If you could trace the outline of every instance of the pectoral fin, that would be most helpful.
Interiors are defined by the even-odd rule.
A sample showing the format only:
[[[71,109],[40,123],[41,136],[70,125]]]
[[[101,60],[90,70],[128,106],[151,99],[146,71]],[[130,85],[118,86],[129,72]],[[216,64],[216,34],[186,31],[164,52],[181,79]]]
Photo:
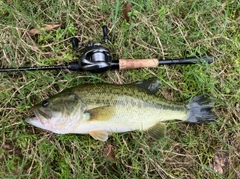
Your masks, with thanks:
[[[94,121],[92,120],[99,121],[103,121],[110,120],[113,116],[115,112],[115,111],[114,107],[102,106],[103,107],[99,107],[91,109],[87,111],[86,111],[84,115],[87,116],[88,116],[88,120]]]
[[[157,123],[153,126],[148,129],[147,132],[150,136],[156,139],[158,139],[163,138],[166,134],[166,125],[163,123],[159,122]]]
[[[109,133],[110,134],[112,134],[108,132],[103,130],[97,130],[95,131],[90,131],[89,133],[95,140],[106,141],[107,141]]]

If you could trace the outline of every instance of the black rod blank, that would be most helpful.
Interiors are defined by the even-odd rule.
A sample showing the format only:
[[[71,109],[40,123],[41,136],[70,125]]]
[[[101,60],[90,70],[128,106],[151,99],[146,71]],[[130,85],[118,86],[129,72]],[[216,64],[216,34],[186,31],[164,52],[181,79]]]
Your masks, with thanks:
[[[69,67],[64,65],[60,65],[58,66],[48,66],[32,67],[28,67],[12,68],[4,68],[0,69],[0,72],[10,72],[25,71],[29,71],[44,70],[55,70],[62,69],[66,69]]]
[[[190,58],[174,59],[163,60],[159,60],[159,64],[157,65],[163,65],[178,64],[195,64],[201,62],[205,62],[209,64],[213,63],[215,61],[214,57],[201,57],[203,58],[190,57]]]
[[[66,65],[50,66],[31,67],[10,68],[0,68],[0,72],[12,72],[25,71],[29,71],[46,70],[56,70],[67,69],[73,71],[84,71],[82,67],[80,66],[78,61],[74,61],[76,62],[72,62]],[[174,59],[164,60],[160,60],[158,61],[158,65],[162,65],[179,64],[183,65],[186,64],[195,64],[201,62],[205,62],[209,64],[213,63],[214,61],[214,57],[207,57],[199,58],[193,57],[191,58]],[[111,65],[111,69],[119,69],[119,62],[121,59],[120,60],[112,61],[110,65]]]

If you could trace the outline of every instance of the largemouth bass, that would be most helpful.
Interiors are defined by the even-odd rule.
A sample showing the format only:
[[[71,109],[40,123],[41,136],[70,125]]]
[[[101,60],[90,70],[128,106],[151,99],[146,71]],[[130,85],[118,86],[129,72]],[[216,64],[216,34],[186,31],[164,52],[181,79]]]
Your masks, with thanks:
[[[165,124],[161,121],[174,120],[180,120],[191,123],[202,123],[214,121],[216,118],[215,114],[211,111],[214,106],[210,101],[202,96],[196,96],[187,104],[174,104],[166,100],[159,99],[154,93],[158,91],[160,84],[157,80],[152,79],[132,84],[121,85],[111,84],[86,84],[67,89],[56,95],[45,100],[33,107],[35,117],[25,120],[29,123],[37,127],[60,134],[74,133],[79,134],[89,134],[96,140],[106,141],[111,133],[134,131],[134,130],[147,131],[149,135],[157,139],[163,137],[165,134],[166,129]]]

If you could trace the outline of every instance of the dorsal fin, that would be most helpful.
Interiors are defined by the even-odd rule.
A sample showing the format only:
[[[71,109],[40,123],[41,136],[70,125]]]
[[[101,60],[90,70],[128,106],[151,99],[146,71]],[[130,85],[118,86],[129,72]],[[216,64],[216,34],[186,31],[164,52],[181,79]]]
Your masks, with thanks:
[[[146,80],[145,80],[133,83],[133,85],[138,86],[136,87],[142,88],[148,91],[153,94],[156,94],[160,88],[161,87],[161,83],[159,79],[158,81],[158,79],[154,77]]]

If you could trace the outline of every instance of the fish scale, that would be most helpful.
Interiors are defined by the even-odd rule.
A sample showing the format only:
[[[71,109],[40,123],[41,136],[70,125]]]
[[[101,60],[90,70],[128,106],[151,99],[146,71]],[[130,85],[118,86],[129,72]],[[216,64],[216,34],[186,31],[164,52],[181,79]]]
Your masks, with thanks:
[[[104,115],[95,122],[96,126],[95,130],[100,130],[104,127],[108,126],[107,129],[110,132],[125,132],[133,130],[145,130],[157,123],[157,122],[167,120],[182,119],[186,117],[187,111],[183,105],[175,105],[171,104],[161,101],[155,95],[149,94],[146,90],[133,87],[129,85],[121,86],[122,85],[100,84],[98,85],[91,85],[72,89],[73,93],[79,96],[79,97],[86,106],[87,110],[91,110],[97,106],[105,106],[112,107],[111,110],[114,110],[114,114],[107,121]],[[79,131],[83,131],[87,123],[80,123],[80,124],[77,130]],[[175,116],[172,118],[173,108],[175,111]],[[109,127],[109,122],[113,127]],[[126,126],[125,128],[122,126]]]
[[[103,84],[99,84],[97,85],[87,85],[82,88],[81,86],[72,89],[73,93],[77,94],[75,95],[80,95],[82,99],[88,103],[95,103],[93,104],[101,103],[106,104],[110,100],[112,104],[113,103],[117,101],[121,104],[120,100],[115,100],[116,96],[126,96],[122,102],[123,106],[124,105],[129,102],[128,101],[130,97],[133,98],[138,99],[135,101],[139,101],[142,100],[144,103],[143,107],[145,107],[149,104],[152,108],[153,107],[164,109],[168,109],[170,108],[173,110],[183,110],[183,107],[184,108],[181,103],[180,105],[169,103],[171,102],[166,102],[152,94],[151,94],[146,90],[137,88],[137,87],[130,85],[120,86],[122,85]],[[99,96],[101,96],[100,100]]]

